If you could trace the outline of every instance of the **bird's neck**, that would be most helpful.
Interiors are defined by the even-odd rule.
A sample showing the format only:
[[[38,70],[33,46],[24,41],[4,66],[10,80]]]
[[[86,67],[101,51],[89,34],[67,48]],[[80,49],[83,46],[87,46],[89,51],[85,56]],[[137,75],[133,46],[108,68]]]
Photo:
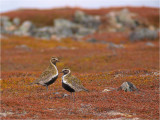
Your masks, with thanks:
[[[71,76],[71,72],[68,73],[63,75],[63,77],[67,78]]]
[[[56,62],[55,64],[50,61],[49,69],[52,69],[53,71],[52,70],[53,74],[57,74],[58,76],[58,71],[56,66]]]
[[[55,66],[56,66],[56,61],[54,64],[50,59],[50,65]]]

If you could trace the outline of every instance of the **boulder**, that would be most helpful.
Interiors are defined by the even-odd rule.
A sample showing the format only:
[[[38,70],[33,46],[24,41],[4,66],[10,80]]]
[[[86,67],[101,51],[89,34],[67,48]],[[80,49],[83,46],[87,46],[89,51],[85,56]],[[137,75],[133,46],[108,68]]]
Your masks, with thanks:
[[[52,27],[44,27],[40,28],[37,28],[35,31],[33,36],[34,36],[38,38],[45,39],[49,39],[47,40],[51,39],[51,35],[55,33],[54,28]]]
[[[90,28],[86,28],[81,26],[81,27],[78,28],[76,34],[82,36],[88,35],[89,34],[93,34],[95,31],[95,29]]]
[[[19,35],[30,36],[32,36],[34,34],[35,28],[34,24],[30,21],[24,21],[17,32],[18,33],[19,31]]]
[[[56,35],[60,36],[61,37],[69,37],[73,35],[72,29],[75,25],[75,24],[68,20],[62,19],[57,19],[55,20],[54,21],[54,28],[56,31],[55,30]]]
[[[147,28],[139,28],[141,29],[137,29],[131,33],[129,37],[130,41],[137,41],[146,39],[149,40],[153,40],[158,38],[158,32],[154,30],[151,30]]]
[[[17,26],[21,25],[20,24],[20,19],[18,18],[14,18],[13,20],[13,24]]]
[[[15,29],[16,31],[16,27],[9,21],[5,21],[4,23],[3,21],[2,32],[2,33],[7,34],[12,34]]]
[[[135,21],[133,18],[135,16],[137,16],[133,13],[131,13],[128,9],[125,9],[121,10],[121,11],[117,13],[117,21],[122,24],[127,26],[127,25],[131,27],[132,25],[132,27],[136,26]]]
[[[100,17],[98,16],[94,16],[88,15],[81,11],[76,11],[74,17],[75,24],[76,23],[81,24],[86,27],[89,28],[91,28],[98,29],[98,28],[101,23]]]
[[[108,24],[107,27],[108,29],[106,30],[111,31],[115,32],[118,31],[132,30],[138,27],[138,25],[139,27],[141,22],[138,18],[137,20],[137,16],[136,14],[131,12],[127,9],[122,9],[121,11],[115,12],[113,11],[107,14],[106,15],[106,20]]]
[[[1,33],[8,34],[12,34],[13,32],[16,28],[12,23],[10,20],[11,19],[7,16],[1,16],[0,18],[1,24],[0,22],[1,26]]]
[[[134,84],[130,82],[124,82],[117,90],[117,91],[122,90],[126,92],[130,91],[129,92],[135,91],[139,91],[138,90]]]

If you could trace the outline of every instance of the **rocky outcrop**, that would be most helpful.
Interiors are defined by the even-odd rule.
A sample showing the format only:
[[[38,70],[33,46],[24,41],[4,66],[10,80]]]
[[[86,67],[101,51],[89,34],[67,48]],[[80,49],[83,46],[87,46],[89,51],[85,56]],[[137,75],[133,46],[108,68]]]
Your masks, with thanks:
[[[11,21],[9,17],[5,16],[3,16],[1,17],[2,25],[1,23],[2,28],[1,32],[4,34],[12,34],[20,36],[31,36],[43,39],[51,39],[52,37],[53,36],[57,38],[57,39],[61,38],[70,37],[78,38],[78,39],[84,36],[89,34],[93,34],[98,28],[101,22],[100,23],[100,18],[101,17],[88,15],[81,11],[77,11],[76,13],[75,11],[74,19],[75,20],[71,21],[64,19],[55,19],[53,24],[55,25],[53,26],[45,26],[41,28],[37,28],[31,21],[25,21],[21,24],[20,25],[20,20],[19,18],[15,18]]]
[[[123,9],[120,11],[113,11],[107,14],[106,15],[106,19],[107,23],[106,30],[109,31],[113,32],[126,31],[131,31],[138,27],[140,27],[145,25],[148,23],[144,23],[147,21],[142,21],[144,20],[138,18],[140,17],[136,14],[131,12],[127,9]]]
[[[137,17],[138,15],[129,11],[128,9],[124,9],[115,12],[113,11],[109,13],[105,15],[107,16],[97,16],[89,15],[85,13],[82,11],[76,11],[74,15],[72,20],[63,19],[63,18],[54,19],[53,24],[53,26],[44,26],[40,28],[36,27],[32,22],[28,20],[21,23],[21,21],[19,18],[15,18],[11,20],[10,19],[9,17],[5,16],[1,16],[0,21],[1,19],[1,33],[4,34],[12,34],[20,36],[30,36],[43,39],[49,39],[47,40],[54,39],[59,40],[62,38],[70,37],[76,39],[74,40],[79,40],[83,37],[87,35],[92,34],[96,32],[104,32],[102,31],[109,32],[114,32],[127,31],[131,32],[129,39],[132,41],[147,39],[149,39],[153,40],[159,37],[153,26],[145,27],[145,22],[142,21]],[[102,22],[102,18],[106,18],[104,19],[108,22]],[[93,42],[95,41],[90,40],[89,41],[89,42]],[[117,47],[119,46],[112,45],[112,46]],[[104,28],[101,26],[105,26]]]
[[[155,30],[151,30],[147,28],[141,28],[139,29],[134,30],[136,31],[131,32],[130,36],[129,37],[130,41],[134,41],[145,40],[145,39],[149,40],[153,40],[158,38],[158,32]]]
[[[74,17],[74,22],[78,24],[80,24],[87,28],[93,28],[98,29],[98,28],[101,23],[101,21],[99,16],[94,16],[88,15],[81,11],[76,11]]]

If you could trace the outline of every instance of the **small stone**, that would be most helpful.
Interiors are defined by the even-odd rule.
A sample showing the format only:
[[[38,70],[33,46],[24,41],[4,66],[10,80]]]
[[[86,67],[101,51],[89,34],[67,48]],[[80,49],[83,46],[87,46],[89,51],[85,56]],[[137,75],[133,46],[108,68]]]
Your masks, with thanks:
[[[124,48],[124,45],[122,44],[115,44],[111,42],[112,43],[109,43],[107,47],[110,49],[115,49],[113,48],[119,49],[120,48]]]
[[[153,47],[155,46],[152,42],[148,42],[147,41],[146,46]]]
[[[63,97],[68,97],[70,95],[67,94],[63,94]]]
[[[13,112],[3,112],[5,113],[0,113],[0,116],[6,117],[6,116],[14,114]]]
[[[92,43],[97,43],[99,41],[94,38],[91,38],[85,41]]]
[[[126,92],[130,91],[130,92],[134,91],[138,91],[138,90],[135,85],[130,82],[124,82],[117,90],[117,91],[122,90]]]
[[[115,90],[115,88],[109,87],[108,87],[101,92],[107,92]]]
[[[101,92],[108,92],[112,90],[106,89],[105,89]]]

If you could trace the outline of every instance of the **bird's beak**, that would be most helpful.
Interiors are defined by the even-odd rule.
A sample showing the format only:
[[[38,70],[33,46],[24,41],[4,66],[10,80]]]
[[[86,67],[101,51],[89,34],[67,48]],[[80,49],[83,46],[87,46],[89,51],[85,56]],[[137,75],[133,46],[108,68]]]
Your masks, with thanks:
[[[58,59],[57,62],[60,62]]]
[[[62,71],[59,73],[64,73]]]

